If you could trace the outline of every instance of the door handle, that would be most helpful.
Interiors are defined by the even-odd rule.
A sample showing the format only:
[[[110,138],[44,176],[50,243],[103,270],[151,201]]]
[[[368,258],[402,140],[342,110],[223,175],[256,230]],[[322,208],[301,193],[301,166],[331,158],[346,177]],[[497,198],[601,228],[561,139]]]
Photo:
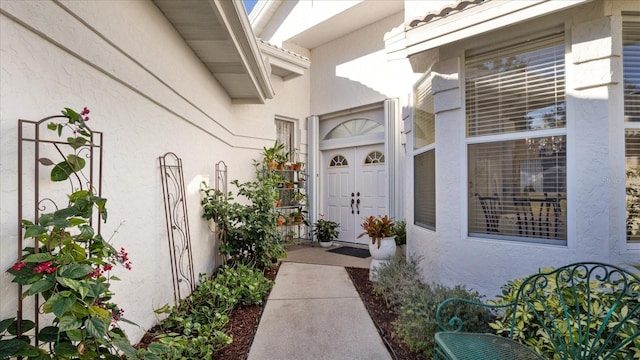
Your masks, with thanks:
[[[354,214],[354,210],[353,206],[354,204],[354,200],[352,197],[351,201],[350,206],[351,204],[351,208],[352,214]]]
[[[360,204],[360,199],[358,198],[356,203],[357,213],[358,214],[360,214],[359,206]]]

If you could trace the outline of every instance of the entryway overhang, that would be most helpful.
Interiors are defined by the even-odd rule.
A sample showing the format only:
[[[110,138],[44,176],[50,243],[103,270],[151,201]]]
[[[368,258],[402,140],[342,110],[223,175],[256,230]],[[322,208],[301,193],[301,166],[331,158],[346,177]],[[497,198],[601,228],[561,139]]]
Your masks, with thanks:
[[[224,89],[234,103],[264,104],[267,99],[273,98],[274,92],[270,79],[270,72],[262,57],[261,50],[254,35],[244,8],[241,2],[225,0],[153,0],[155,4],[171,23]]]
[[[389,55],[393,57],[406,57],[410,58],[426,51],[485,33],[510,26],[521,22],[543,16],[587,3],[594,0],[557,1],[553,0],[522,0],[518,1],[502,0],[471,0],[467,1],[458,1],[437,11],[430,12],[424,16],[412,20],[407,23],[404,30],[389,36],[385,39]]]

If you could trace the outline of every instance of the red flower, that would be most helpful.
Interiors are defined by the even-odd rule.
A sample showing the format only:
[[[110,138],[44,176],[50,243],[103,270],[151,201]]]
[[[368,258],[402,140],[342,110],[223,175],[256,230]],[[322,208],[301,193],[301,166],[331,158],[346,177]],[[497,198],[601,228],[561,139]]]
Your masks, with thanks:
[[[110,264],[105,264],[104,266],[103,264],[102,270],[104,271],[108,271],[112,270],[113,266]]]
[[[57,268],[56,266],[52,266],[52,261],[47,261],[37,265],[33,270],[36,273],[45,273],[50,274],[54,272]]]
[[[132,268],[132,264],[130,260],[129,262],[128,254],[125,250],[124,248],[121,248],[119,254],[118,252],[117,257],[118,261],[124,265],[126,269],[131,270]]]
[[[86,107],[85,106],[82,112],[81,113],[81,117],[82,115],[84,122],[89,121],[89,117],[87,116],[90,112],[90,110]]]
[[[27,263],[22,261],[15,263],[11,268],[12,270],[17,271],[18,271],[27,265]]]

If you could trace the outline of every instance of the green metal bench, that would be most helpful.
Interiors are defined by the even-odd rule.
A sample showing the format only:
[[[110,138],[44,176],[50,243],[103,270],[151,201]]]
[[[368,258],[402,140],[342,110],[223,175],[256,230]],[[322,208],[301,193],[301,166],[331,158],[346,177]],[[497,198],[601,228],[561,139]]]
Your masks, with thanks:
[[[618,359],[625,360],[640,359],[640,277],[619,267],[602,263],[591,262],[570,264],[547,272],[542,272],[528,277],[518,286],[514,301],[506,303],[480,303],[465,299],[451,298],[444,301],[437,308],[436,319],[441,331],[435,335],[434,359],[490,360],[495,359],[573,359]],[[504,321],[511,326],[507,337],[495,335],[464,332],[464,322],[459,315],[454,315],[460,302],[485,307],[504,317]],[[521,343],[544,345],[536,352]]]

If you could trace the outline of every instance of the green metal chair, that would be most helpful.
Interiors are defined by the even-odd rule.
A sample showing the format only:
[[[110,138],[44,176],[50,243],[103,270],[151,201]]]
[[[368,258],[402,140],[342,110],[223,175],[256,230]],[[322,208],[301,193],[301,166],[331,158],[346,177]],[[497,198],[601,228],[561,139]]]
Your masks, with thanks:
[[[594,262],[572,264],[530,276],[518,287],[514,301],[507,303],[479,303],[464,299],[451,298],[444,301],[437,307],[436,318],[442,332],[435,334],[434,359],[467,359],[471,360],[506,359],[552,359],[573,360],[640,359],[640,277],[617,266]],[[455,313],[455,305],[461,302],[481,306],[496,310],[498,315],[506,315],[505,321],[511,321],[508,338],[495,335],[463,332],[464,322],[459,316],[453,315],[443,320],[444,313]],[[531,344],[533,336],[545,346],[537,352],[515,340]],[[610,304],[607,308],[602,304]]]

